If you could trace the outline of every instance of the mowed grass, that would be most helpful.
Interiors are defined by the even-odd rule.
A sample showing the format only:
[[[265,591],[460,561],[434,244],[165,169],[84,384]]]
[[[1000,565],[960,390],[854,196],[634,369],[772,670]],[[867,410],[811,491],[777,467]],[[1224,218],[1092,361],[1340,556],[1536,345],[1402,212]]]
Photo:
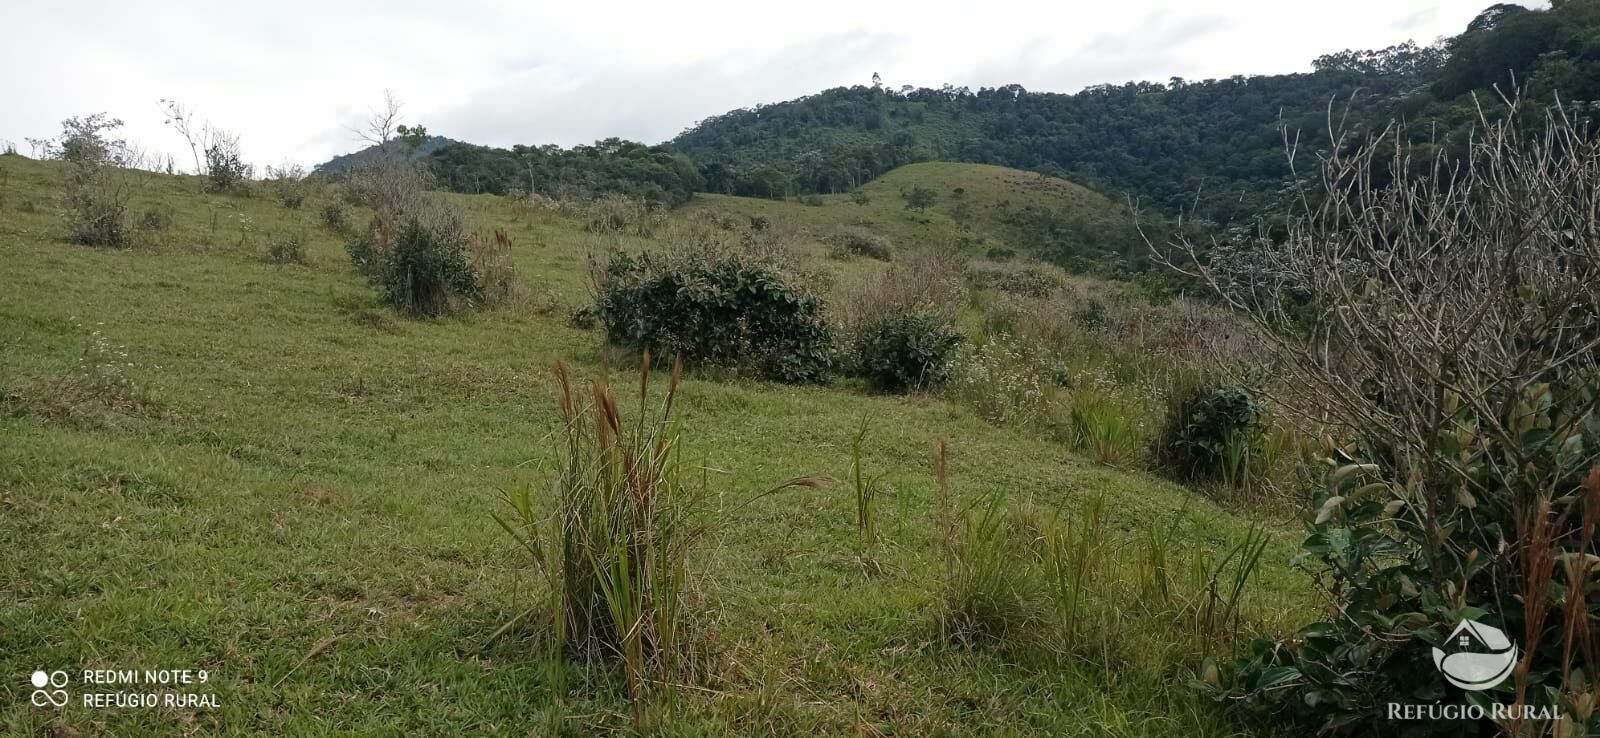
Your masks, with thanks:
[[[629,727],[622,681],[602,667],[550,666],[534,626],[485,645],[489,634],[527,606],[536,587],[511,541],[490,519],[498,490],[521,480],[547,486],[558,447],[550,365],[565,360],[583,377],[610,374],[624,399],[636,381],[626,358],[602,350],[601,335],[568,327],[565,310],[485,312],[425,322],[390,312],[350,269],[338,238],[318,225],[325,192],[292,211],[269,199],[201,195],[198,179],[138,174],[135,210],[168,207],[175,224],[130,250],[101,250],[63,243],[55,207],[60,167],[6,156],[0,238],[0,392],[27,394],[73,369],[94,330],[127,352],[123,368],[143,405],[109,419],[59,420],[0,404],[0,733],[38,736],[58,724],[92,735],[586,734]],[[730,509],[718,533],[691,557],[694,637],[712,658],[709,673],[654,709],[662,735],[895,734],[1224,735],[1238,730],[1182,684],[1203,654],[1191,648],[1175,659],[1140,632],[1127,632],[1104,657],[1037,658],[1008,648],[966,650],[937,640],[938,537],[931,455],[937,439],[949,439],[955,494],[965,501],[999,488],[1013,501],[1069,512],[1104,493],[1111,536],[1130,569],[1144,532],[1176,524],[1174,556],[1188,561],[1214,557],[1243,541],[1251,522],[1155,477],[1099,467],[1037,436],[988,426],[967,410],[932,396],[880,397],[852,390],[710,380],[690,373],[678,398],[686,452]],[[575,219],[529,213],[495,197],[458,198],[477,226],[510,231],[521,277],[535,294],[575,307],[584,297],[583,262],[592,242]],[[83,669],[205,668],[218,709],[90,709],[77,702]],[[861,448],[862,464],[885,484],[878,498],[879,573],[856,558],[855,502],[848,485],[776,494],[735,512],[733,502],[799,474],[848,475],[851,441],[864,416],[872,422]],[[1245,599],[1250,622],[1273,625],[1308,606],[1305,582],[1286,571],[1294,533],[1275,527],[1263,570]],[[67,670],[75,703],[61,710],[30,705],[32,670]],[[267,233],[305,229],[309,263],[277,266],[261,259]]]

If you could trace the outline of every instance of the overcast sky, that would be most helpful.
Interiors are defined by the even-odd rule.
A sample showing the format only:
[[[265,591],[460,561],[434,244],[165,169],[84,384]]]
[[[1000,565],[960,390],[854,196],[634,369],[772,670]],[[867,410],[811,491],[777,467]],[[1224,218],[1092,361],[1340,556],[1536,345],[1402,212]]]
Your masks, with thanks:
[[[1412,39],[1422,43],[1457,33],[1492,0],[1127,0],[1084,2],[992,0],[947,8],[931,2],[535,2],[504,0],[249,3],[116,0],[3,0],[0,17],[0,136],[28,154],[24,137],[51,137],[64,117],[104,110],[125,121],[124,137],[146,148],[189,158],[177,135],[164,127],[157,99],[176,98],[216,125],[240,134],[247,158],[258,164],[313,163],[359,147],[349,130],[390,90],[405,104],[404,117],[438,134],[482,144],[578,144],[613,135],[658,144],[706,116],[844,85],[867,84],[875,71],[889,84],[991,86],[1018,82],[1030,90],[1071,92],[1096,83],[1307,71],[1315,55],[1347,48],[1376,48]]]

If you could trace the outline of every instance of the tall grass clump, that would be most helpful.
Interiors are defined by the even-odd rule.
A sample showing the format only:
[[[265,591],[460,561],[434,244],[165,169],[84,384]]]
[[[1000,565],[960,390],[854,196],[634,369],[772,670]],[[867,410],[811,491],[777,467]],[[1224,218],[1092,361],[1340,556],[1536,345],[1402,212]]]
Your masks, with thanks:
[[[498,227],[490,234],[475,234],[471,236],[469,246],[481,293],[481,303],[488,307],[514,307],[525,303],[529,297],[526,288],[517,277],[511,239],[504,229]]]
[[[1135,410],[1098,387],[1084,386],[1073,390],[1067,401],[1064,439],[1071,447],[1085,452],[1098,463],[1113,466],[1123,465],[1139,454],[1142,441],[1142,432]]]
[[[585,227],[589,232],[606,237],[634,236],[641,237],[650,237],[664,220],[658,213],[654,212],[647,201],[618,194],[603,194],[593,199],[584,209]]]
[[[948,446],[942,440],[937,444],[934,462],[941,532],[942,568],[938,617],[942,641],[967,647],[1004,643],[1014,636],[1029,636],[1039,621],[1038,580],[1013,552],[1008,528],[1010,518],[1003,491],[995,489],[960,507],[952,495],[948,469]]]
[[[1105,559],[1111,549],[1106,538],[1107,523],[1105,494],[1101,493],[1089,498],[1077,513],[1060,516],[1042,537],[1045,548],[1045,580],[1057,612],[1062,619],[1069,642],[1080,643],[1097,634],[1096,618],[1089,613],[1094,605],[1090,600],[1098,594],[1091,589],[1105,564]]]
[[[1011,262],[976,261],[967,266],[967,277],[977,287],[994,289],[1011,294],[1035,298],[1047,297],[1063,285],[1064,281],[1059,270],[1036,264],[1022,264]]]
[[[660,403],[650,404],[650,357],[644,357],[638,389],[638,418],[625,419],[609,386],[598,380],[579,390],[565,364],[555,370],[562,431],[561,459],[553,491],[555,510],[548,517],[536,508],[543,504],[526,484],[505,492],[506,512],[493,517],[530,556],[543,590],[540,601],[501,628],[496,637],[539,612],[548,612],[553,635],[551,644],[563,658],[618,664],[624,676],[636,726],[644,722],[646,704],[653,694],[690,675],[694,666],[693,619],[687,596],[690,556],[695,546],[716,524],[705,487],[695,487],[681,460],[680,431],[672,416],[682,364],[676,364]],[[800,476],[746,500],[745,504],[786,488],[820,486],[822,479]]]
[[[877,518],[877,497],[880,491],[880,479],[866,475],[862,461],[862,447],[868,428],[867,418],[863,418],[862,426],[851,441],[851,461],[848,479],[854,493],[859,555],[865,560],[870,560],[878,541]]]

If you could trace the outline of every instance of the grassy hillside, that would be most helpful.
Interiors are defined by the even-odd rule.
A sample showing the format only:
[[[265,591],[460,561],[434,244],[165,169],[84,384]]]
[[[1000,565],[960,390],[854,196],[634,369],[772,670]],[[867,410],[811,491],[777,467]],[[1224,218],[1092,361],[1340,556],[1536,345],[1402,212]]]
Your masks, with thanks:
[[[486,645],[490,633],[528,605],[533,574],[491,517],[498,489],[526,480],[544,489],[558,448],[550,366],[558,360],[626,387],[634,376],[596,333],[569,327],[565,315],[584,298],[583,260],[594,244],[577,218],[490,196],[451,196],[478,229],[505,228],[536,308],[416,322],[383,307],[318,218],[331,190],[289,210],[271,198],[202,195],[197,178],[129,173],[136,217],[169,226],[144,230],[135,249],[107,251],[64,243],[55,206],[64,172],[59,164],[0,157],[0,439],[0,670],[0,733],[114,735],[586,734],[627,727],[626,692],[609,670],[543,662],[535,626]],[[800,473],[846,475],[850,435],[870,418],[862,462],[885,480],[879,574],[854,556],[853,502],[843,487],[779,494],[724,513],[721,528],[692,558],[696,633],[710,666],[661,713],[664,735],[889,734],[1229,735],[1237,730],[1182,684],[1209,645],[1155,640],[1141,623],[1167,621],[1135,588],[1151,572],[1138,553],[1152,536],[1172,532],[1173,580],[1184,583],[1245,537],[1252,521],[1151,475],[1099,466],[1034,433],[997,428],[937,396],[881,397],[845,387],[796,387],[689,375],[679,399],[687,452],[720,499],[736,500]],[[934,615],[939,571],[930,450],[948,438],[956,493],[965,501],[997,488],[1045,518],[1079,513],[1090,498],[1104,494],[1110,575],[1095,595],[1128,627],[1046,658],[1028,650],[959,648],[939,641]],[[815,228],[860,220],[905,244],[947,238],[949,189],[960,185],[981,214],[1006,197],[1100,213],[1106,201],[1065,183],[1025,181],[1001,168],[920,164],[867,187],[869,206],[829,197],[821,207],[708,196],[695,205],[755,214],[782,212]],[[40,667],[77,674],[86,669],[200,668],[208,671],[217,709],[33,708],[23,676]],[[1304,584],[1286,572],[1292,532],[1274,525],[1261,579],[1244,601],[1245,621],[1268,629],[1305,610]],[[279,265],[262,260],[267,241],[286,233],[305,233],[308,263]],[[924,216],[904,211],[896,192],[910,182],[940,189],[941,201]],[[986,239],[1005,228],[985,214],[971,226]]]
[[[846,194],[824,195],[789,201],[702,194],[687,206],[688,211],[707,209],[730,212],[750,217],[782,218],[801,225],[814,236],[821,239],[840,226],[861,226],[885,236],[901,247],[955,246],[979,255],[997,247],[1043,259],[1087,268],[1115,259],[1138,260],[1143,249],[1126,206],[1087,188],[1065,180],[998,166],[944,162],[926,162],[902,166],[858,188],[868,199],[861,203]],[[904,194],[917,186],[933,191],[935,202],[924,211],[909,209]]]

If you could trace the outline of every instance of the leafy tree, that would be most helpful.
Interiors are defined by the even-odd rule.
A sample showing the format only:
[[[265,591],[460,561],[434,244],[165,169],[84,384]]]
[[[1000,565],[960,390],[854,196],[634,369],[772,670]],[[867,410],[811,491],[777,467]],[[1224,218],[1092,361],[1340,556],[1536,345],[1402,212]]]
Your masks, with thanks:
[[[923,212],[937,202],[937,196],[933,190],[918,185],[914,185],[901,194],[906,203],[905,208]]]

